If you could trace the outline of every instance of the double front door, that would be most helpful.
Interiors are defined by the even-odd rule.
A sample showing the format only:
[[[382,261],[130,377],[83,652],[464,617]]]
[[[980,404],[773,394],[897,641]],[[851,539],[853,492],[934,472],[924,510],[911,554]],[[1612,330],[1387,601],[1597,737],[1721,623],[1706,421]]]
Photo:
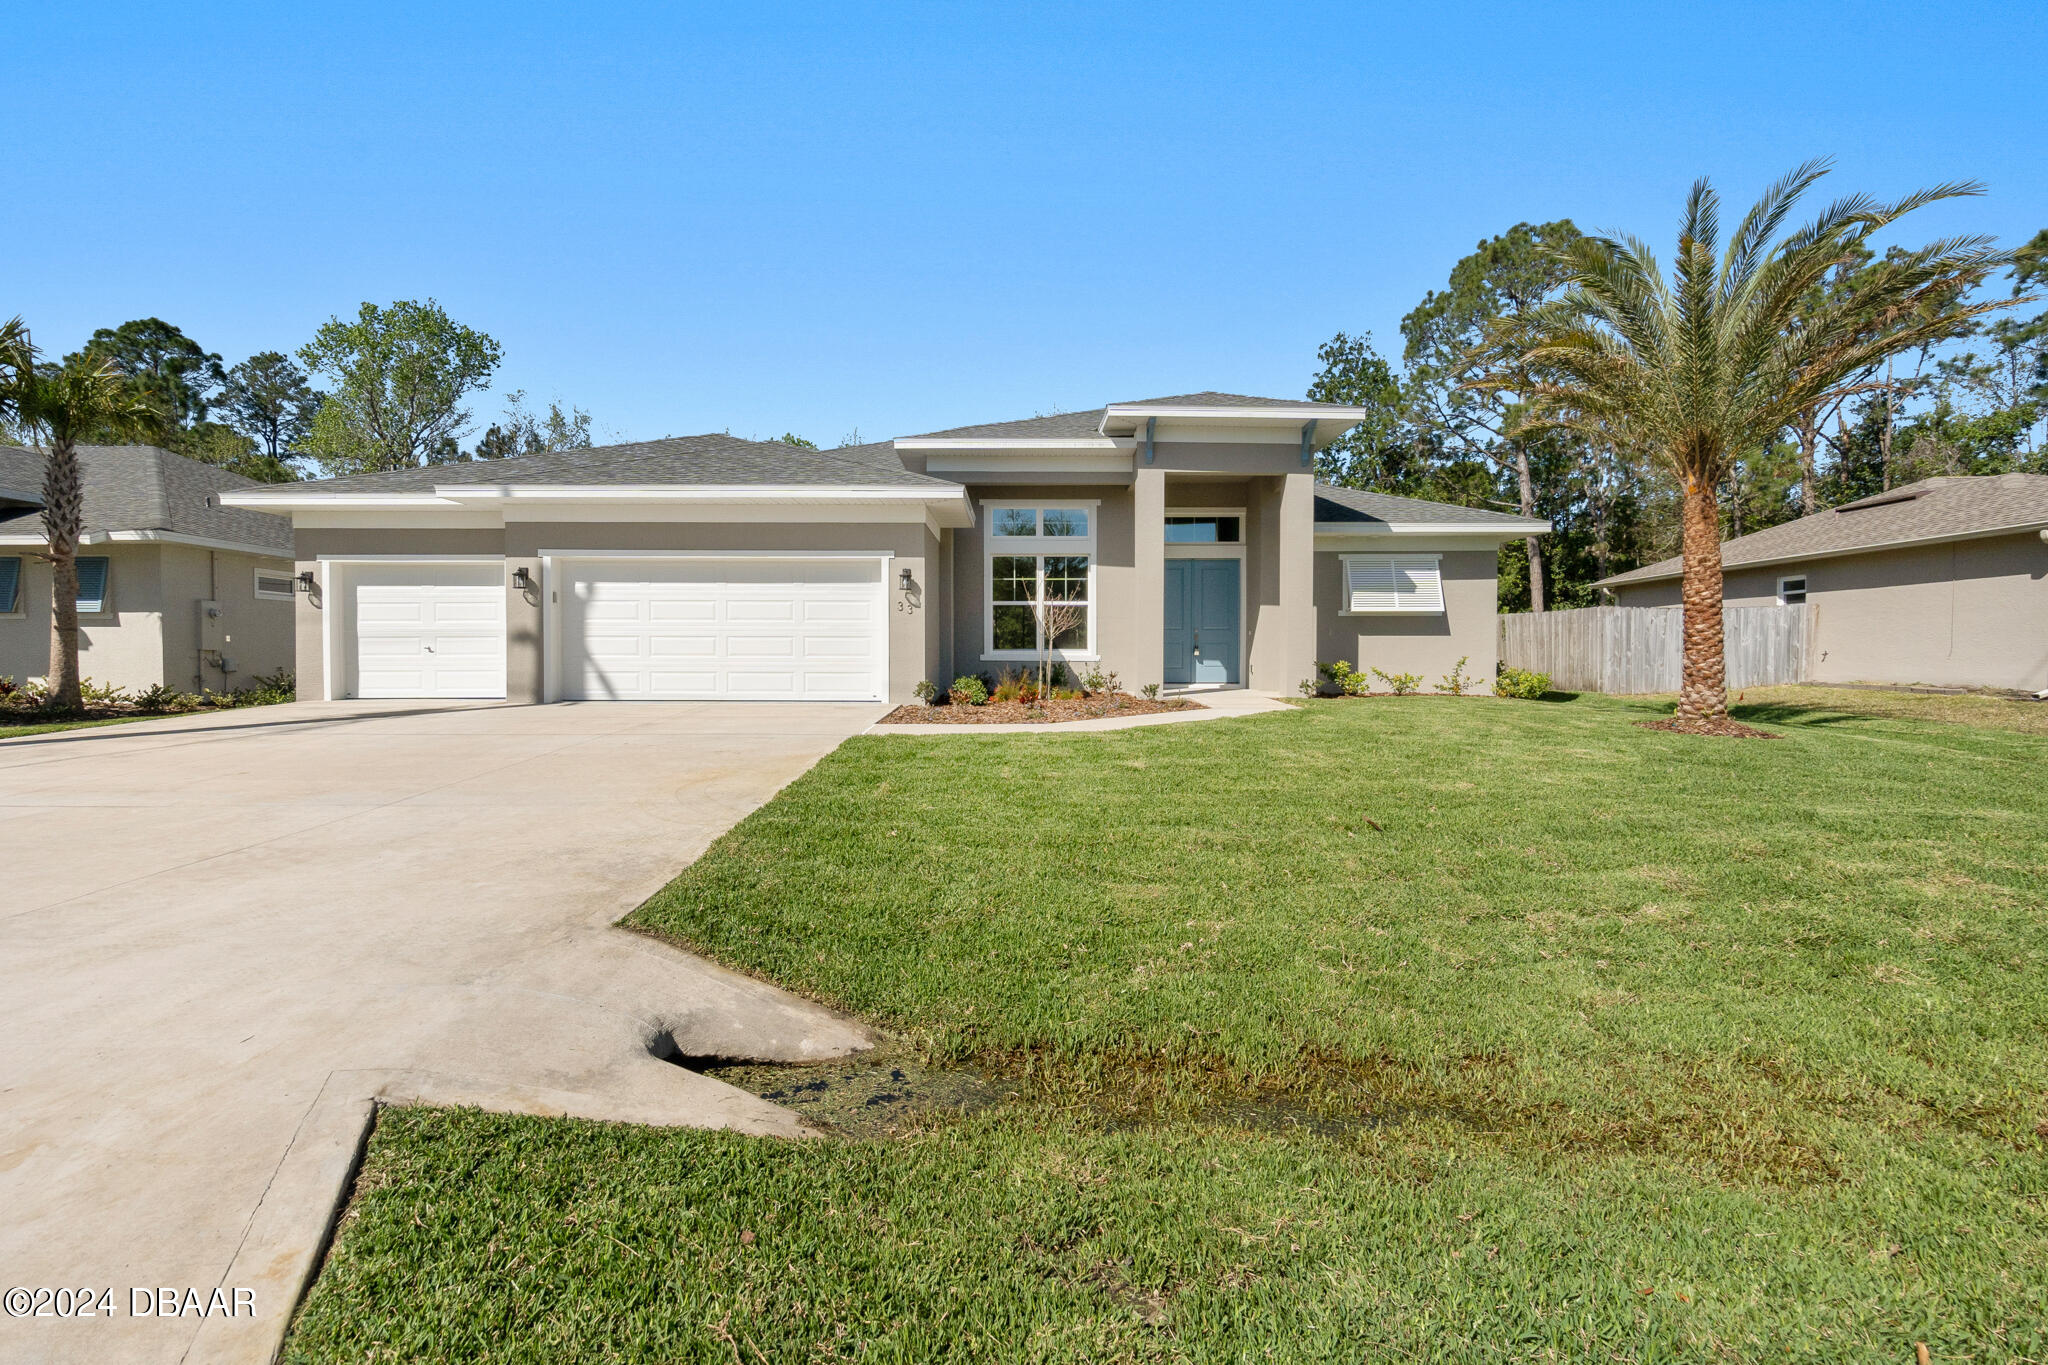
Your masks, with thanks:
[[[1164,682],[1168,684],[1235,684],[1241,681],[1240,642],[1241,562],[1234,558],[1199,559],[1179,558],[1165,561],[1165,591]]]

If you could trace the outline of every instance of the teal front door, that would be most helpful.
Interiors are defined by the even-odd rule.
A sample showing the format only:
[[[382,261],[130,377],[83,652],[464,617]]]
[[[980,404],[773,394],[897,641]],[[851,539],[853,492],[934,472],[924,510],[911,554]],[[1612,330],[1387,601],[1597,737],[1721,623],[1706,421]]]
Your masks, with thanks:
[[[1194,683],[1233,684],[1240,682],[1240,560],[1232,559],[1170,559],[1165,562],[1165,622],[1164,683],[1174,686]]]

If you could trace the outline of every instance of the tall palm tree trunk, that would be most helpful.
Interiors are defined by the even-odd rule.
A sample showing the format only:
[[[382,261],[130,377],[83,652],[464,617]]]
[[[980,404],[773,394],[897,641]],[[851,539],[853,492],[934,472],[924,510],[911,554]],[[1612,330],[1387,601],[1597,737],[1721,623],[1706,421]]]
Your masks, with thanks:
[[[76,556],[82,532],[82,481],[74,441],[62,436],[52,441],[44,472],[42,517],[53,571],[52,630],[47,705],[60,712],[81,710],[77,601],[78,587]]]
[[[1685,480],[1682,505],[1682,576],[1683,642],[1681,688],[1677,714],[1681,721],[1702,723],[1727,719],[1724,648],[1723,583],[1719,513],[1712,481],[1693,475]]]

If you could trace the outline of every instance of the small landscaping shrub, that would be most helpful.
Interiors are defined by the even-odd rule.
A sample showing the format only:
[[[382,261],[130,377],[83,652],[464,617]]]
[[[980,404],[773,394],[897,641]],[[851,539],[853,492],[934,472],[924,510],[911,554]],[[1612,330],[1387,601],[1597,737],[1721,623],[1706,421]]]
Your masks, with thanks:
[[[989,690],[978,676],[964,675],[954,680],[949,690],[949,700],[956,705],[979,706],[986,704],[989,699]]]
[[[1322,684],[1315,678],[1304,678],[1298,685],[1301,694],[1305,697],[1315,697],[1320,693]]]
[[[191,711],[198,708],[201,703],[199,698],[183,692],[166,684],[157,683],[133,696],[133,703],[138,710],[149,713],[167,713]]]
[[[1348,696],[1363,696],[1371,694],[1370,673],[1363,671],[1352,671],[1346,675],[1341,684],[1342,692]]]
[[[1541,698],[1550,688],[1550,675],[1500,664],[1497,671],[1494,690],[1498,696],[1531,700]]]
[[[1008,702],[1021,700],[1027,684],[1027,677],[1016,669],[1005,668],[998,676],[993,686],[987,689],[989,700],[997,702]]]
[[[1143,686],[1141,690],[1145,700],[1157,700],[1160,690],[1160,683],[1148,683]]]
[[[104,686],[94,683],[90,678],[82,678],[80,682],[80,695],[82,703],[89,708],[109,707],[126,703],[130,700],[129,693],[117,686]]]
[[[1374,667],[1371,671],[1372,675],[1382,680],[1395,695],[1410,695],[1418,692],[1422,682],[1422,676],[1414,673],[1401,673],[1389,674]]]
[[[1088,693],[1115,694],[1123,691],[1118,673],[1113,670],[1104,670],[1097,664],[1091,665],[1080,681],[1082,689]]]
[[[1470,656],[1462,656],[1448,673],[1440,677],[1437,685],[1438,691],[1454,695],[1464,695],[1475,685],[1465,672]]]
[[[913,690],[914,696],[921,702],[927,705],[932,705],[937,695],[937,690],[934,684],[928,679],[918,681]]]

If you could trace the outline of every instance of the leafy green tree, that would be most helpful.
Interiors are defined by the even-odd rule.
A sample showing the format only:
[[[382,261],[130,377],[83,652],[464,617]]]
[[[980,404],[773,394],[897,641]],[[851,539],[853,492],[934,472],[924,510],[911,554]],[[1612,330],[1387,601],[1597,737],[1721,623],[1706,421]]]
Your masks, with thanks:
[[[1341,331],[1318,349],[1317,357],[1322,367],[1310,384],[1306,396],[1310,401],[1344,404],[1368,409],[1368,416],[1317,455],[1317,475],[1325,482],[1341,486],[1376,489],[1397,494],[1409,493],[1421,482],[1428,460],[1409,424],[1408,397],[1394,368],[1376,352],[1369,332],[1353,337]]]
[[[184,428],[207,418],[210,398],[224,382],[220,355],[207,352],[175,326],[154,317],[130,321],[116,328],[96,330],[81,350],[65,358],[64,365],[75,368],[109,367],[127,382],[132,393],[152,404],[162,416],[164,428]],[[118,432],[85,434],[82,438],[87,444]]]
[[[29,433],[44,455],[41,519],[46,539],[45,557],[53,566],[53,622],[47,706],[58,713],[82,710],[78,642],[76,556],[83,530],[83,486],[76,445],[108,434],[127,439],[157,438],[166,422],[164,411],[111,361],[71,357],[62,365],[38,364],[30,335],[18,318],[0,329],[0,408]]]
[[[508,393],[505,418],[491,426],[479,440],[473,455],[474,459],[495,459],[574,449],[586,449],[592,446],[592,420],[589,413],[573,406],[565,411],[558,399],[551,401],[546,415],[538,415],[526,409],[524,391],[515,390]]]
[[[774,440],[798,448],[816,450],[820,447],[814,442],[790,432],[786,432]]]
[[[485,385],[501,360],[501,347],[489,336],[452,320],[438,302],[397,301],[384,308],[365,302],[354,320],[330,319],[297,354],[308,370],[327,379],[333,388],[313,416],[304,449],[330,473],[349,474],[388,471],[463,458],[455,443],[468,430],[470,414],[462,405],[465,396]]]
[[[1542,305],[1556,297],[1568,278],[1562,255],[1581,235],[1569,219],[1538,225],[1522,223],[1482,243],[1453,266],[1447,288],[1429,293],[1400,323],[1417,419],[1435,433],[1450,452],[1488,461],[1513,478],[1515,504],[1523,516],[1540,516],[1534,442],[1561,439],[1522,430],[1536,376],[1529,363],[1529,319]],[[1536,536],[1524,539],[1530,609],[1541,612],[1545,606],[1543,550]]]
[[[1641,240],[1588,237],[1564,243],[1555,253],[1570,288],[1531,316],[1529,365],[1543,376],[1531,391],[1544,426],[1619,431],[1663,463],[1681,488],[1683,643],[1680,727],[1711,732],[1727,726],[1719,494],[1735,461],[1764,450],[1813,402],[1892,355],[1956,333],[1959,324],[2004,306],[2002,301],[1967,302],[1963,295],[2012,258],[1983,237],[1955,238],[1888,255],[1870,268],[1854,295],[1814,307],[1812,293],[1841,258],[1867,247],[1871,236],[1927,202],[1982,192],[1975,183],[1944,184],[1885,205],[1861,194],[1838,200],[1805,227],[1777,238],[1787,214],[1829,167],[1819,160],[1802,165],[1769,188],[1721,250],[1718,196],[1706,179],[1696,182],[1689,197],[1670,279]]]
[[[263,457],[280,466],[303,448],[324,396],[312,387],[304,370],[290,357],[274,350],[252,355],[226,372],[218,406],[232,427],[250,440]]]

